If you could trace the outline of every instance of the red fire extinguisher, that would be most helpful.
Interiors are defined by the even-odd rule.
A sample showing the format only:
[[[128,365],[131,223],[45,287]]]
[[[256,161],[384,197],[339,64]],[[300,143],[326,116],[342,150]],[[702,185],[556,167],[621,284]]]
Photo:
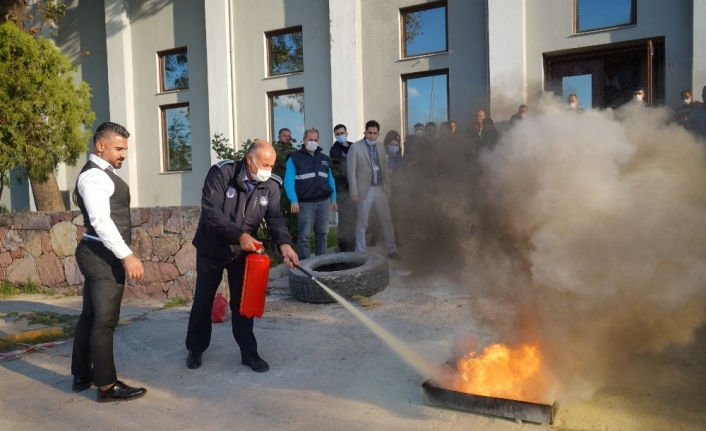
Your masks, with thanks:
[[[243,284],[240,308],[240,314],[249,318],[256,317],[260,318],[264,312],[270,264],[270,258],[264,254],[264,250],[262,244],[255,244],[256,248],[256,252],[249,254],[246,259]]]

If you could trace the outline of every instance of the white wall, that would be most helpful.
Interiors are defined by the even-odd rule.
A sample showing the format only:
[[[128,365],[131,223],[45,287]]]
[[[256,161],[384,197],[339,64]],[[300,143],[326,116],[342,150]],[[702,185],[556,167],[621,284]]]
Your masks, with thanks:
[[[702,0],[693,0],[693,41],[699,41],[702,43],[693,44],[693,66],[692,83],[693,95],[696,100],[700,100],[701,96],[702,90],[706,84],[706,56],[703,50],[703,41],[706,41],[706,3]]]
[[[399,131],[403,137],[407,134],[402,130],[404,113],[401,75],[449,68],[449,118],[456,121],[461,132],[473,122],[471,113],[480,108],[487,108],[488,100],[487,84],[486,13],[484,0],[448,0],[448,52],[410,58],[401,59],[401,30],[399,9],[425,3],[417,0],[389,0],[382,2],[363,0],[362,5],[362,59],[365,120],[376,119],[381,125],[381,135],[392,129]],[[362,135],[352,138],[361,139]]]
[[[251,2],[233,1],[234,62],[233,66],[236,97],[235,105],[236,115],[235,138],[237,146],[248,139],[267,138],[274,141],[278,138],[271,135],[267,92],[304,87],[305,109],[305,128],[315,127],[320,131],[322,147],[327,148],[333,143],[332,133],[328,134],[333,126],[331,114],[331,92],[330,41],[328,0],[259,0],[255,8]],[[304,60],[304,72],[272,77],[267,77],[267,65],[265,32],[302,25]],[[300,142],[301,136],[293,131],[294,137]]]
[[[665,36],[665,62],[675,66],[666,68],[665,97],[667,105],[676,106],[680,103],[680,93],[683,88],[689,87],[692,81],[692,0],[641,0],[637,2],[637,25],[613,30],[600,31],[577,35],[573,35],[573,2],[564,0],[533,0],[526,3],[527,55],[527,91],[530,96],[543,90],[544,69],[542,53],[620,42]]]
[[[132,154],[137,162],[137,186],[139,190],[139,201],[132,205],[142,206],[199,205],[204,178],[211,165],[205,24],[204,4],[189,0],[130,0],[130,17],[132,40],[132,74],[134,93],[135,131],[136,139],[132,143]],[[192,171],[163,173],[160,105],[188,102],[190,107],[192,158]],[[189,89],[185,90],[159,93],[158,51],[186,47],[188,59]]]

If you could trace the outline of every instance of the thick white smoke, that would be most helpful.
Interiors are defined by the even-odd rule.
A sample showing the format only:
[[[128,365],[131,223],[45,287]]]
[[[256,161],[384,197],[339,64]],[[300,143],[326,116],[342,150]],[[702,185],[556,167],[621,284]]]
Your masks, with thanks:
[[[669,113],[663,109],[628,106],[618,111],[571,112],[547,99],[527,118],[505,133],[495,148],[481,150],[476,161],[481,173],[468,192],[472,198],[470,215],[457,210],[452,217],[464,236],[465,282],[474,295],[475,310],[501,332],[500,341],[512,344],[540,339],[547,368],[557,379],[559,385],[549,390],[560,402],[589,396],[606,383],[622,377],[636,354],[659,352],[667,346],[692,342],[695,330],[706,322],[706,145],[669,120]],[[468,219],[480,220],[469,228]]]

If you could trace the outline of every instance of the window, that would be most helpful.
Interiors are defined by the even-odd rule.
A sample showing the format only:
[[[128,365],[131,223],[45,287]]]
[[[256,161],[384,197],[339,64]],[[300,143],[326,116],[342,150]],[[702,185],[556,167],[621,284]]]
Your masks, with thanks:
[[[574,31],[577,33],[624,26],[636,25],[636,0],[574,0],[575,19],[574,22],[575,26]]]
[[[409,135],[414,133],[413,126],[417,123],[426,123],[432,121],[438,124],[442,122],[448,121],[449,114],[448,101],[448,71],[436,71],[429,73],[403,76],[403,80],[405,99],[405,106],[406,110],[404,118],[405,123],[405,129]]]
[[[160,76],[160,92],[188,89],[189,86],[187,48],[180,48],[174,50],[166,51],[158,53],[159,58]]]
[[[268,56],[268,70],[269,76],[273,76],[299,72],[303,72],[303,40],[301,27],[295,27],[266,33]]]
[[[304,90],[300,89],[289,90],[278,92],[268,94],[270,107],[271,133],[273,142],[277,140],[279,130],[283,128],[290,129],[294,140],[300,140],[305,129],[305,119]]]
[[[447,35],[447,9],[446,2],[438,2],[430,4],[411,8],[401,9],[400,12],[401,16],[403,57],[409,57],[433,53],[446,52],[448,48]]]
[[[187,171],[192,169],[191,139],[190,122],[190,109],[188,104],[181,104],[161,107],[163,138],[163,147],[164,171]]]

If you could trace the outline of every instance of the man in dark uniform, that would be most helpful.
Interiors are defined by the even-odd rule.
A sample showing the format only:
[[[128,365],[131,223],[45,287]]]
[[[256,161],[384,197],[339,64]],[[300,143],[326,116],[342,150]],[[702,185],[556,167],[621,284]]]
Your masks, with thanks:
[[[244,160],[237,162],[225,160],[211,167],[205,181],[202,193],[202,212],[193,243],[197,250],[196,263],[197,279],[186,339],[186,346],[189,352],[186,360],[187,368],[194,369],[200,367],[202,354],[209,347],[211,335],[211,312],[217,289],[223,277],[223,270],[227,269],[232,317],[232,333],[241,350],[242,363],[257,372],[266,372],[270,367],[258,354],[256,341],[253,331],[253,319],[239,314],[246,254],[256,250],[255,244],[261,244],[254,237],[263,218],[266,222],[269,234],[283,256],[286,264],[291,267],[298,265],[299,261],[280,209],[280,188],[282,180],[271,173],[277,156],[271,143],[257,139],[251,145]]]
[[[330,149],[330,155],[336,188],[338,207],[338,229],[337,233],[340,252],[351,252],[355,251],[355,231],[357,207],[356,203],[350,199],[350,195],[347,177],[346,162],[346,158],[352,142],[347,140],[348,135],[346,125],[340,124],[334,127],[334,133],[336,141]]]
[[[83,291],[83,307],[75,331],[71,369],[73,376],[73,390],[78,392],[89,388],[93,381],[97,389],[98,402],[107,402],[134,399],[146,394],[146,389],[131,387],[117,379],[113,355],[113,336],[119,317],[126,276],[135,279],[143,278],[144,270],[141,260],[134,255],[129,247],[131,240],[130,199],[129,186],[113,172],[122,166],[128,147],[129,132],[119,124],[108,122],[99,125],[94,135],[94,149],[77,179],[74,198],[82,214],[86,231],[76,250],[76,260],[85,280]]]

